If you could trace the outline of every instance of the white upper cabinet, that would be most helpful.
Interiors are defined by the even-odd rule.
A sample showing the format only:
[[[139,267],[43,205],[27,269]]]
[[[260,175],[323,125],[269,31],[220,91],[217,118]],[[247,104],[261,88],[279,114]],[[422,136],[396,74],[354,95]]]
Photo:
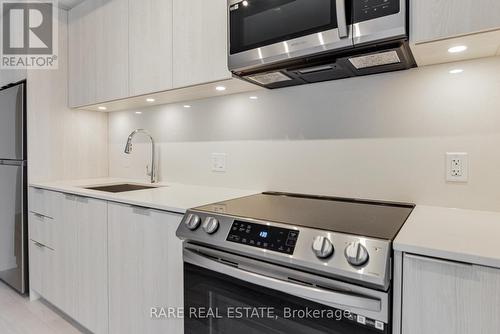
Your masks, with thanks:
[[[500,1],[496,0],[411,0],[411,11],[412,19],[411,23],[412,31],[411,38],[414,43],[418,43],[425,42],[488,30],[493,29],[500,29]]]
[[[96,71],[96,102],[103,102],[127,97],[129,88],[128,74],[129,64],[128,49],[129,45],[128,18],[128,0],[100,0],[96,13],[97,17],[97,23],[96,50],[97,54]]]
[[[68,30],[69,36],[69,45],[68,49],[69,57],[69,105],[73,107],[87,105],[96,101],[96,71],[97,53],[95,37],[97,33],[96,21],[97,23],[96,9],[97,1],[91,0],[87,0],[70,11],[68,16],[69,26]]]
[[[500,55],[500,2],[496,0],[411,0],[410,17],[410,45],[419,66]],[[465,45],[469,48],[463,53],[449,53],[448,48],[458,45]]]
[[[172,0],[141,0],[141,1],[129,1],[129,54],[130,66],[129,77],[130,85],[129,96],[134,96],[172,89]]]
[[[173,0],[173,25],[174,29],[173,40],[173,72],[174,88],[189,86],[208,82],[212,82],[231,78],[231,74],[228,70],[227,61],[227,9],[226,0]]]
[[[101,103],[107,102],[108,111],[124,109],[128,106],[139,107],[144,106],[145,102],[143,95],[155,94],[154,98],[160,103],[169,103],[253,90],[258,87],[236,79],[232,79],[227,67],[227,13],[226,0],[87,0],[70,10],[69,19],[69,88],[70,92],[69,103],[70,107],[84,107],[89,110],[97,110]],[[214,91],[213,83],[223,81],[228,90],[223,93]]]
[[[128,97],[128,0],[87,0],[72,9],[69,13],[69,103],[70,107],[82,106]]]

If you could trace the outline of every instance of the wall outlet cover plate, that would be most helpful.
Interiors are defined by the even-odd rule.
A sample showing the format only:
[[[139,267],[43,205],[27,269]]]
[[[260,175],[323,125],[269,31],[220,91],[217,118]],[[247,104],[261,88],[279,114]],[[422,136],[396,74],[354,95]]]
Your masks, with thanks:
[[[468,160],[468,153],[462,152],[446,152],[446,181],[451,182],[468,182],[469,167]]]
[[[212,171],[215,172],[226,172],[226,157],[227,157],[225,153],[212,153],[211,157],[211,161]]]

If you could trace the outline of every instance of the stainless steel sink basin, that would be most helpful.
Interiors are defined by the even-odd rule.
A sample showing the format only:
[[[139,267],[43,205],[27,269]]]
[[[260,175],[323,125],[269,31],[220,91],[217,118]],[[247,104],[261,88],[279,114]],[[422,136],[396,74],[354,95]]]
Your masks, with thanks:
[[[133,191],[149,189],[157,188],[159,187],[153,186],[140,185],[130,184],[118,184],[114,185],[100,186],[85,187],[85,189],[100,191],[113,193],[117,193]]]

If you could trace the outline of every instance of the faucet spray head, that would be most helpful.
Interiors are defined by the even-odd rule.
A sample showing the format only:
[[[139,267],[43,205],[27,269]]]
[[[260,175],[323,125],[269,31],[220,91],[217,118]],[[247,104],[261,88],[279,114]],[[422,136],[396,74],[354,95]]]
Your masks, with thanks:
[[[127,141],[126,146],[124,152],[126,154],[130,154],[132,151],[132,139],[130,136]]]

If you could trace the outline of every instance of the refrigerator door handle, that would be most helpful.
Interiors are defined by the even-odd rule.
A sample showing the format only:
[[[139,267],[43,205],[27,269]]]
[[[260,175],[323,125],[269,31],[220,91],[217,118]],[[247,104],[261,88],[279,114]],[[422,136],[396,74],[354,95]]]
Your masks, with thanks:
[[[21,160],[0,160],[0,165],[15,166],[26,166],[26,162]]]

